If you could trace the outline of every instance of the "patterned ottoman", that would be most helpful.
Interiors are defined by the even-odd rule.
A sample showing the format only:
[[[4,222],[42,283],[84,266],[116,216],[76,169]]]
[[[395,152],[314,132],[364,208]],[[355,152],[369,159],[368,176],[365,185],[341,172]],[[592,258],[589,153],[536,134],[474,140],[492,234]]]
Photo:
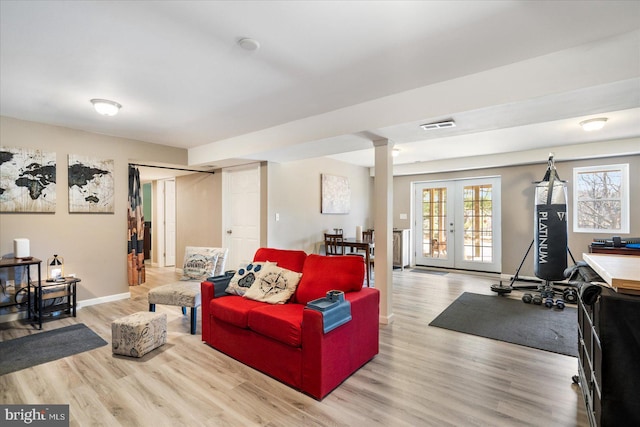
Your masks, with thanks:
[[[136,357],[140,357],[166,343],[167,333],[167,317],[165,313],[143,312],[138,312],[113,321],[112,326],[112,353],[116,354]]]
[[[149,311],[154,313],[156,304],[169,305],[182,307],[183,316],[186,314],[186,307],[191,307],[190,332],[192,335],[196,333],[197,319],[197,309],[201,304],[201,286],[200,282],[181,281],[181,282],[169,284],[153,288],[148,292]]]

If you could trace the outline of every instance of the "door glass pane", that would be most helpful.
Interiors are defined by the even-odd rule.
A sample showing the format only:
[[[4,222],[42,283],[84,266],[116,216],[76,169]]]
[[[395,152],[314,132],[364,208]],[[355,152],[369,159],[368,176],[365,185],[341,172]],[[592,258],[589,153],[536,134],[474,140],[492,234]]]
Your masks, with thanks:
[[[446,188],[428,188],[422,190],[422,218],[423,222],[422,253],[423,257],[446,257],[447,251],[447,235],[446,231],[447,221],[446,214],[447,192]]]
[[[463,189],[463,197],[464,211],[463,215],[464,223],[464,260],[468,261],[487,262],[492,262],[492,249],[493,243],[492,220],[492,184],[465,186]]]

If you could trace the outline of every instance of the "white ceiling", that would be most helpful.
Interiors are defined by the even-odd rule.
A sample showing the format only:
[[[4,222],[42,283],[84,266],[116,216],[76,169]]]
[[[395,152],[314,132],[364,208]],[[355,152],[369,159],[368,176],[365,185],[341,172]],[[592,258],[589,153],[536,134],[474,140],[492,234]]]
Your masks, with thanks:
[[[223,166],[257,160],[284,161],[329,155],[337,159],[365,166],[373,166],[372,138],[390,138],[402,152],[393,162],[401,164],[519,151],[640,136],[640,1],[201,1],[0,1],[0,115],[190,149],[190,164]],[[583,84],[577,74],[575,87],[513,101],[496,102],[476,108],[438,111],[437,106],[464,95],[464,89],[435,100],[424,115],[399,109],[369,112],[378,120],[352,120],[348,109],[366,108],[417,89],[436,86],[539,58],[559,59],[554,52],[584,52],[600,42],[630,35],[631,43],[622,43],[635,75]],[[124,105],[119,115],[110,118],[96,115],[88,101],[92,98],[112,99]],[[588,134],[578,129],[578,120],[604,114],[610,120],[601,133]],[[443,118],[454,118],[458,127],[429,134],[419,129],[419,124]],[[236,44],[241,37],[253,37],[261,43],[261,49],[249,53]],[[314,130],[314,123],[323,125],[325,132]],[[554,76],[540,76],[540,80],[552,82]]]

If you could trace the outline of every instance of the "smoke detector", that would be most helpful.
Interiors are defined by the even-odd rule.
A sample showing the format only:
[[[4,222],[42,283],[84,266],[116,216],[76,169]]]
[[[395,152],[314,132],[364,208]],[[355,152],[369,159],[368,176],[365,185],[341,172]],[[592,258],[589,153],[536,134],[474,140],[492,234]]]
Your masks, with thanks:
[[[424,130],[432,130],[439,129],[452,128],[456,126],[455,122],[452,118],[447,120],[419,125]]]

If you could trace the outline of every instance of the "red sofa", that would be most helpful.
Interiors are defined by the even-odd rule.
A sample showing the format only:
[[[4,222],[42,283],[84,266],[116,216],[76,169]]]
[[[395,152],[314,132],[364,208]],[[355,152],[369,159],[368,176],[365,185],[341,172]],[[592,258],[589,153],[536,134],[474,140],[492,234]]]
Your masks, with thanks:
[[[353,373],[374,357],[379,352],[379,290],[372,288],[363,288],[364,272],[364,259],[357,256],[332,256],[308,255],[302,251],[261,248],[255,254],[254,261],[275,261],[279,267],[303,273],[295,293],[286,304],[269,304],[234,295],[214,298],[214,284],[206,281],[201,283],[202,297],[202,339],[212,347],[317,399],[323,398]],[[323,317],[320,312],[305,307],[308,302],[325,296],[328,290],[344,290],[346,299],[351,303],[352,320],[327,333],[323,333]]]

